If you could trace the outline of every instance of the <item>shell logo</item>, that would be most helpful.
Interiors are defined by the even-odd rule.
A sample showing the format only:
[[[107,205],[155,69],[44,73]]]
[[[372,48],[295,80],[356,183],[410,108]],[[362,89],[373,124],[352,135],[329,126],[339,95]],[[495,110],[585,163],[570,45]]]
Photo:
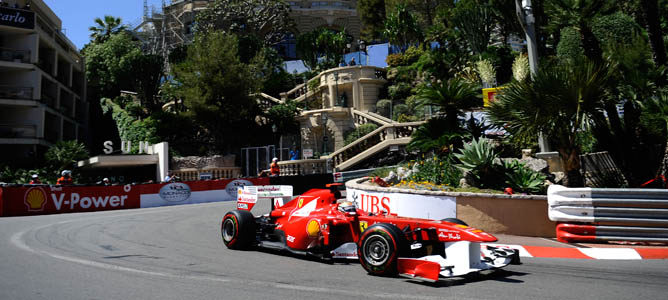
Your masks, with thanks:
[[[46,194],[42,188],[34,188],[29,189],[26,193],[24,198],[24,202],[26,205],[29,211],[43,211],[47,201]]]
[[[313,219],[308,222],[306,230],[309,236],[312,237],[317,237],[320,232],[320,224],[317,220]]]

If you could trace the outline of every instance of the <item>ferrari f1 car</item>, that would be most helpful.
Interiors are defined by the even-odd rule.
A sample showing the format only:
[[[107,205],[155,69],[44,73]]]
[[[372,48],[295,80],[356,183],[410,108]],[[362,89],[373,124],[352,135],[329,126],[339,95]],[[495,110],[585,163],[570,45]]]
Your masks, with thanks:
[[[224,244],[231,249],[244,249],[256,247],[287,251],[292,253],[316,256],[323,259],[357,259],[369,274],[386,276],[397,275],[432,282],[445,278],[491,269],[500,268],[512,263],[519,263],[519,256],[516,250],[480,244],[498,241],[495,237],[483,231],[469,227],[459,219],[432,220],[400,217],[383,213],[375,214],[358,209],[355,204],[342,199],[336,185],[327,189],[312,189],[284,204],[277,198],[273,201],[270,213],[256,217],[250,211],[258,199],[238,196],[237,209],[226,213],[222,219],[221,233]]]

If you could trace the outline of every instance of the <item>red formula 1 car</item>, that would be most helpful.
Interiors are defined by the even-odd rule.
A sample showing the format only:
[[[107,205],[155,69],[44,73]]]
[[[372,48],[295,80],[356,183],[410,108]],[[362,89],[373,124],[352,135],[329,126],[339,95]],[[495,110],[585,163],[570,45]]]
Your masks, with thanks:
[[[372,275],[396,275],[433,282],[439,279],[463,275],[474,272],[503,267],[511,263],[519,263],[519,256],[516,250],[481,245],[481,243],[496,242],[495,237],[480,230],[469,227],[456,218],[438,221],[368,213],[357,208],[354,204],[341,199],[336,186],[330,186],[330,189],[312,189],[282,205],[280,201],[272,202],[271,213],[256,217],[250,211],[255,203],[239,196],[237,205],[239,209],[226,213],[222,219],[221,233],[224,244],[231,249],[245,249],[253,246],[272,249],[284,250],[294,253],[311,255],[326,259],[342,258],[359,260],[365,270]]]

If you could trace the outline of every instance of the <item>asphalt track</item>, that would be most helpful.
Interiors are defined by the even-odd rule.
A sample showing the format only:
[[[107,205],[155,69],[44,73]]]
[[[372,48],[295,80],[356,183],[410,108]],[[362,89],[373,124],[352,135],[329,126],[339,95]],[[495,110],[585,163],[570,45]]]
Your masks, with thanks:
[[[369,277],[358,263],[338,263],[330,264],[304,258],[259,251],[234,251],[226,249],[221,242],[219,230],[221,216],[235,205],[231,202],[206,204],[105,212],[26,217],[0,218],[0,299],[344,299],[577,299],[665,299],[668,289],[668,260],[643,260],[627,261],[524,258],[522,265],[509,266],[505,269],[468,277],[452,279],[438,284],[424,284],[400,278]]]

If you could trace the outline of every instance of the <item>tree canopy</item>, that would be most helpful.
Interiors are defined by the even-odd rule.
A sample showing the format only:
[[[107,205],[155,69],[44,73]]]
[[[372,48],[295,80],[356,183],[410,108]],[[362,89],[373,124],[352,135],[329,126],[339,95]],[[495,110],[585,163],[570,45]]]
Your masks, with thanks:
[[[197,15],[196,31],[221,31],[235,34],[242,39],[249,37],[257,38],[262,41],[265,45],[273,45],[282,41],[288,31],[292,31],[294,27],[293,21],[289,15],[289,6],[285,1],[279,0],[252,0],[248,1],[230,0],[215,0],[208,8]]]

